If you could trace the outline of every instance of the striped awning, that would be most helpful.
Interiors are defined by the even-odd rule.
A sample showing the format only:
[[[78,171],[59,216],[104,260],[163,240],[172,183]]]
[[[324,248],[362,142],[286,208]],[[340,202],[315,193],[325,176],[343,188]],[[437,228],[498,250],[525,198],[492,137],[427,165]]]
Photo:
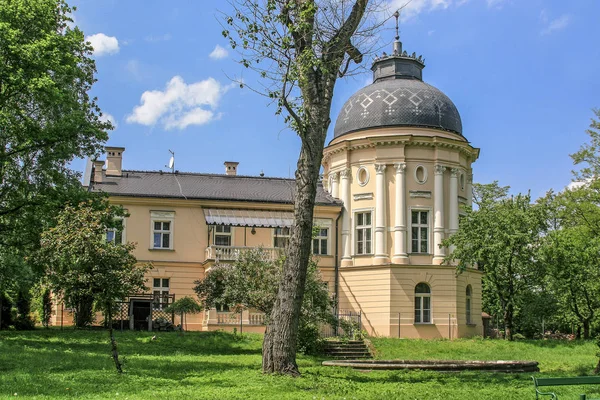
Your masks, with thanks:
[[[275,211],[242,210],[234,209],[210,209],[206,208],[204,212],[207,225],[224,225],[254,227],[291,227],[294,222],[293,212]]]

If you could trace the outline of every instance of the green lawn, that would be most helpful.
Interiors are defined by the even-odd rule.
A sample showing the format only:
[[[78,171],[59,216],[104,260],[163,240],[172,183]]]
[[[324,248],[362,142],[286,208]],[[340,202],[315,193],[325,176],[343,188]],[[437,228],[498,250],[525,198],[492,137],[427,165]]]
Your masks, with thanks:
[[[297,379],[260,374],[261,335],[246,335],[241,340],[228,333],[187,333],[183,338],[175,333],[158,333],[156,342],[149,340],[154,334],[130,332],[117,333],[121,354],[125,361],[126,373],[119,377],[110,358],[106,331],[45,331],[39,330],[34,332],[0,332],[0,398],[28,397],[33,398],[70,398],[159,399],[375,399],[381,400],[394,399],[534,399],[535,395],[529,374],[441,373],[416,371],[362,372],[341,368],[321,367],[319,358],[299,357],[303,377]],[[513,359],[538,360],[543,376],[573,376],[590,373],[596,363],[594,343],[531,341],[512,343],[484,340],[430,341],[390,339],[372,339],[377,349],[376,358],[421,359]],[[585,392],[599,395],[599,387],[581,388],[555,388],[561,399],[578,399],[578,394]]]

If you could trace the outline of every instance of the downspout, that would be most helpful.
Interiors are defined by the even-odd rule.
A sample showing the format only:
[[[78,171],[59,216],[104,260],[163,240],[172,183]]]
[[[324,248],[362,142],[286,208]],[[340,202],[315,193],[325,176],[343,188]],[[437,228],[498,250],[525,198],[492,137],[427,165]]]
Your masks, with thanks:
[[[342,216],[343,208],[342,208],[335,222],[335,268],[334,285],[335,307],[335,314],[337,315],[339,308],[339,249],[339,242],[338,225],[339,221]]]

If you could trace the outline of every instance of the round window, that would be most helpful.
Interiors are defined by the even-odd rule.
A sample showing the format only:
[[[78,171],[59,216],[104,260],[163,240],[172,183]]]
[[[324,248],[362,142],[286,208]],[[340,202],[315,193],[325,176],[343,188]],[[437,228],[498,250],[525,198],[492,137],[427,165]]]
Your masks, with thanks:
[[[360,186],[364,186],[368,183],[369,179],[369,173],[367,169],[363,166],[361,166],[358,170],[356,175],[357,181],[358,182]]]
[[[414,174],[415,179],[417,183],[422,184],[423,184],[427,181],[428,175],[427,169],[422,165],[418,165],[415,169]]]

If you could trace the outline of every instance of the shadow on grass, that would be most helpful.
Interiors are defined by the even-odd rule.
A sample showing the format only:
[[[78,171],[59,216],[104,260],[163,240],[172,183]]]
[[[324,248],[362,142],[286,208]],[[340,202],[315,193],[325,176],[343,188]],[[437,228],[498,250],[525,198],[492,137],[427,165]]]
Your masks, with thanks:
[[[257,342],[256,338],[241,337],[225,332],[189,332],[182,336],[174,332],[165,333],[137,332],[115,332],[120,354],[128,355],[169,356],[174,354],[183,355],[256,355],[261,354],[261,349]],[[26,332],[3,332],[0,336],[0,343],[12,347],[20,347],[25,350],[30,349],[38,349],[50,352],[57,351],[66,352],[108,354],[109,339],[107,331],[74,331],[43,330]]]
[[[588,345],[594,341],[592,340],[574,340],[570,341],[564,340],[557,340],[549,339],[547,340],[527,340],[517,341],[517,343],[522,343],[533,346],[543,348],[551,348],[551,349],[559,347],[566,348],[577,348]]]
[[[214,386],[229,387],[236,382],[235,377],[242,375],[258,375],[260,370],[260,337],[236,337],[230,334],[218,332],[197,333],[181,336],[175,333],[156,334],[156,340],[151,340],[153,333],[144,334],[133,332],[118,333],[119,348],[125,371],[123,375],[117,374],[112,360],[106,332],[81,332],[71,331],[57,332],[35,331],[31,332],[3,332],[0,336],[0,396],[15,393],[26,396],[42,395],[53,397],[93,397],[116,392],[127,393],[148,390],[165,390],[196,385],[200,382],[208,382]]]

